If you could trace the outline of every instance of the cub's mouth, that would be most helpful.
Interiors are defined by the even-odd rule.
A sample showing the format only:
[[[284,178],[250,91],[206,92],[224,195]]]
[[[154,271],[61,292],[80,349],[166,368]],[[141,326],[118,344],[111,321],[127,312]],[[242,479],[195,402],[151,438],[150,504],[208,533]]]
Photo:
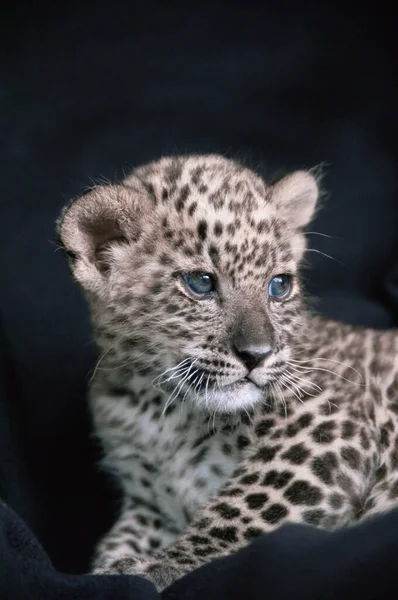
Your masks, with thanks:
[[[199,376],[198,383],[196,387],[197,391],[201,391],[207,389],[205,388],[212,389],[216,386],[219,391],[237,389],[246,385],[251,385],[257,388],[261,389],[261,386],[251,379],[250,374],[232,381],[223,384],[218,375],[218,377],[213,373],[204,369],[199,369]]]

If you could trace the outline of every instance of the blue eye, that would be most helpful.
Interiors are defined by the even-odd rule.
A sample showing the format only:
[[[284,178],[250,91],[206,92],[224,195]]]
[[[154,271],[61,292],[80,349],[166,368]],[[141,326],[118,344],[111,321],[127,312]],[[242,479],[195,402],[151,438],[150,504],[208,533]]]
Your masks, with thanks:
[[[211,274],[201,272],[192,272],[187,274],[183,274],[182,278],[187,286],[191,291],[197,295],[205,295],[210,293],[215,290],[214,280]]]
[[[269,296],[278,298],[280,299],[286,297],[290,291],[291,287],[291,276],[286,274],[281,274],[272,278],[269,285]]]

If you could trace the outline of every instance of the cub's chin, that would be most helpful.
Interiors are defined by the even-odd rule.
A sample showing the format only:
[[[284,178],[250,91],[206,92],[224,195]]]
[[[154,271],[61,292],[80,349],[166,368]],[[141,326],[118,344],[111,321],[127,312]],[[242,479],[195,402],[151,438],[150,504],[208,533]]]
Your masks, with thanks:
[[[264,391],[250,381],[243,379],[217,389],[209,389],[207,392],[203,391],[193,397],[192,401],[202,408],[206,409],[211,413],[217,412],[222,413],[237,413],[241,411],[252,407],[263,399]]]

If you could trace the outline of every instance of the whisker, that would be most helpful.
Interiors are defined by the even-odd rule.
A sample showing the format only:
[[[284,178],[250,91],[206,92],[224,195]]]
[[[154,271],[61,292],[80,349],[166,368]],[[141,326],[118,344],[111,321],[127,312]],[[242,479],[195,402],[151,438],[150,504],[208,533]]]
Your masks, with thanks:
[[[324,237],[331,239],[344,239],[339,237],[338,237],[314,231],[306,231],[305,234],[308,235],[316,235]]]
[[[300,403],[304,404],[304,403],[300,394],[300,391],[296,392],[295,389],[297,389],[297,386],[295,386],[287,379],[283,377],[285,376],[281,376],[281,385],[285,387],[287,389],[294,394],[294,395],[300,402]]]
[[[163,417],[167,409],[171,404],[178,396],[180,390],[182,389],[183,385],[187,378],[192,367],[193,367],[193,363],[192,363],[188,370],[186,375],[185,376],[178,384],[166,403],[164,408],[161,414],[161,417]]]
[[[277,380],[274,380],[273,384],[275,387],[278,394],[279,399],[284,409],[285,415],[285,426],[287,425],[287,421],[288,417],[287,412],[287,405],[286,400],[284,396],[282,388],[280,384]]]
[[[318,385],[308,380],[304,379],[302,379],[300,371],[294,366],[293,365],[292,366],[288,360],[287,363],[291,369],[292,369],[298,373],[299,375],[294,374],[289,371],[287,371],[290,375],[290,376],[298,378],[299,381],[317,390],[321,393],[323,391],[321,387]]]
[[[313,252],[321,255],[335,262],[348,269],[348,265],[337,259],[317,249],[311,248],[307,248],[303,251],[306,252]],[[301,250],[301,248],[290,248],[293,250]]]
[[[320,371],[327,372],[337,377],[354,385],[362,386],[366,385],[364,383],[360,383],[350,380],[339,374],[329,369],[324,368],[320,367],[310,367],[298,366],[298,368],[299,368],[306,371]]]
[[[102,361],[111,349],[112,348],[108,348],[101,354],[94,368],[91,376],[89,380],[90,385],[91,384],[99,368],[99,366]]]

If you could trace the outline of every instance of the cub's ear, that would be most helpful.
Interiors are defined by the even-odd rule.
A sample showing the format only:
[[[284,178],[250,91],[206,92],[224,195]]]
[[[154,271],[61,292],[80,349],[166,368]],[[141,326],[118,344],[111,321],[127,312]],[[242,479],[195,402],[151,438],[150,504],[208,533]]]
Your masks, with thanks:
[[[57,235],[68,256],[73,275],[86,290],[93,292],[100,292],[111,266],[112,256],[112,248],[119,244],[135,242],[140,238],[142,230],[143,213],[146,204],[147,214],[150,202],[141,182],[129,182],[129,187],[121,185],[99,186],[94,187],[75,199],[69,206],[65,207],[57,223]]]
[[[297,171],[284,177],[272,186],[272,199],[277,208],[279,213],[284,217],[289,227],[293,230],[301,229],[309,223],[314,215],[316,206],[319,196],[319,190],[316,179],[309,172],[303,171]]]

